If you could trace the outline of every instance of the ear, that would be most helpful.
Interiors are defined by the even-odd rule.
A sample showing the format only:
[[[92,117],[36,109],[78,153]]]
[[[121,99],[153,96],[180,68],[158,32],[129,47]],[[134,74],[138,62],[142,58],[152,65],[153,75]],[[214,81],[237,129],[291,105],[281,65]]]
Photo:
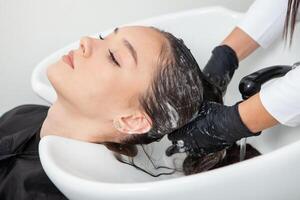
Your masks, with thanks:
[[[151,120],[146,113],[138,111],[137,112],[131,115],[125,116],[123,116],[113,121],[119,125],[115,126],[116,130],[117,129],[121,132],[129,134],[142,134],[148,132],[152,128],[152,124]]]

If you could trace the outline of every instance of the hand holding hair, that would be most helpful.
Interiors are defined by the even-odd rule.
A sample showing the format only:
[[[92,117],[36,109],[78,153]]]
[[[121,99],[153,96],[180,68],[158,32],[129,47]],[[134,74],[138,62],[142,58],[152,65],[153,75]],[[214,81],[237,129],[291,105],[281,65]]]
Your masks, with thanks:
[[[236,136],[232,138],[236,132],[234,133],[227,134],[228,132],[240,123],[240,127],[245,128],[239,131],[247,133],[241,135],[254,135],[249,133],[249,131],[242,123],[238,112],[237,105],[230,107],[221,104],[210,102],[203,102],[202,108],[201,108],[197,117],[186,125],[168,135],[169,140],[171,140],[173,144],[166,150],[166,154],[170,156],[175,153],[183,152],[187,152],[191,154],[195,154],[202,155],[221,150],[237,141],[239,137]],[[233,76],[234,72],[238,67],[238,58],[234,50],[230,47],[226,45],[221,45],[214,48],[211,56],[203,71],[206,76],[207,81],[212,85],[220,92],[220,96],[225,94],[228,85]],[[218,119],[216,126],[214,120],[217,120],[218,118],[222,118],[223,124],[220,124]],[[233,122],[232,117],[239,119],[239,122]],[[228,121],[232,123],[231,126],[225,125]],[[228,114],[227,111],[231,111]]]
[[[261,132],[256,133],[252,133],[244,124],[241,119],[238,109],[239,102],[232,106],[226,106],[218,103],[212,102],[204,102],[196,118],[189,123],[179,129],[176,130],[168,135],[168,139],[174,143],[166,151],[166,155],[170,156],[175,153],[184,152],[193,155],[204,155],[222,150],[223,149],[230,146],[240,139],[245,137],[258,136]]]
[[[218,46],[213,49],[212,54],[209,60],[203,70],[204,76],[205,74],[208,80],[211,84],[216,86],[222,93],[224,95],[226,91],[227,87],[233,76],[234,72],[238,67],[239,61],[237,56],[235,52],[232,48],[227,45],[220,45],[222,46]]]

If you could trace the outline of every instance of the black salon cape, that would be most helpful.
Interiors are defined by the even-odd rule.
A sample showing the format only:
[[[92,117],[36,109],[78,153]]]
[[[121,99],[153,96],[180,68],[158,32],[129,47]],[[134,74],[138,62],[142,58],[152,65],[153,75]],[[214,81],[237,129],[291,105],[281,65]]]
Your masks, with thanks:
[[[43,122],[47,114],[49,107],[38,105],[21,105],[5,113],[0,119],[0,200],[30,200],[37,199],[41,200],[48,199],[67,199],[55,186],[49,179],[45,173],[40,162],[38,151],[38,144],[40,140],[39,134]]]

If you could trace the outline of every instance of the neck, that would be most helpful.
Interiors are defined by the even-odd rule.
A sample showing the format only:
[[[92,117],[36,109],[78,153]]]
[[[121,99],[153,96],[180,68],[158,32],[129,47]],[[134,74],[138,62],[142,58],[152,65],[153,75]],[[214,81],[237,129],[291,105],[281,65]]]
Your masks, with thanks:
[[[98,142],[96,143],[105,142],[119,142],[115,140],[117,132],[113,128],[111,120],[90,119],[81,115],[81,114],[62,103],[62,102],[58,100],[49,108],[47,116],[42,126],[40,133],[41,138],[47,135],[55,135],[70,138],[91,142]]]

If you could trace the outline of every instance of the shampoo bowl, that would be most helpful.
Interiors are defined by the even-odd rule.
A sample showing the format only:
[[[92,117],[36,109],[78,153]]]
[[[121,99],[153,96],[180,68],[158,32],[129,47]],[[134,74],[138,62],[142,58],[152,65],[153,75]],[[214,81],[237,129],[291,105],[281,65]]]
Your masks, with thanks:
[[[54,136],[47,136],[42,139],[39,145],[39,150],[41,162],[46,173],[55,185],[70,199],[79,200],[99,199],[110,200],[128,199],[132,200],[149,199],[169,199],[174,200],[187,199],[191,200],[206,199],[250,200],[257,199],[263,200],[300,199],[299,181],[300,177],[300,128],[288,128],[281,125],[265,131],[258,137],[248,138],[248,142],[262,153],[262,155],[248,160],[206,172],[188,176],[177,173],[170,176],[162,176],[154,178],[132,167],[117,161],[111,152],[105,146]],[[200,9],[165,15],[133,23],[143,25],[152,25],[170,32],[183,39],[192,52],[201,67],[205,65],[214,46],[219,44],[243,16],[242,14],[219,7],[209,7]],[[300,45],[300,30],[298,25],[295,31],[294,44],[291,49],[284,48],[284,42],[278,41],[266,50],[259,50],[241,64],[229,86],[225,99],[225,104],[231,105],[235,102],[241,100],[241,96],[238,90],[238,83],[242,77],[262,68],[274,65],[291,65],[299,59]],[[71,49],[78,48],[78,40],[46,58],[34,69],[32,76],[32,88],[41,97],[51,104],[56,98],[55,92],[47,79],[45,71],[48,65],[59,58]],[[159,165],[167,165],[171,163],[171,158],[164,157],[164,152],[169,143],[165,138],[161,142],[148,145],[152,152],[152,156]],[[149,166],[149,162],[142,155],[138,160],[140,165]],[[112,31],[113,29],[102,32],[103,36]]]

